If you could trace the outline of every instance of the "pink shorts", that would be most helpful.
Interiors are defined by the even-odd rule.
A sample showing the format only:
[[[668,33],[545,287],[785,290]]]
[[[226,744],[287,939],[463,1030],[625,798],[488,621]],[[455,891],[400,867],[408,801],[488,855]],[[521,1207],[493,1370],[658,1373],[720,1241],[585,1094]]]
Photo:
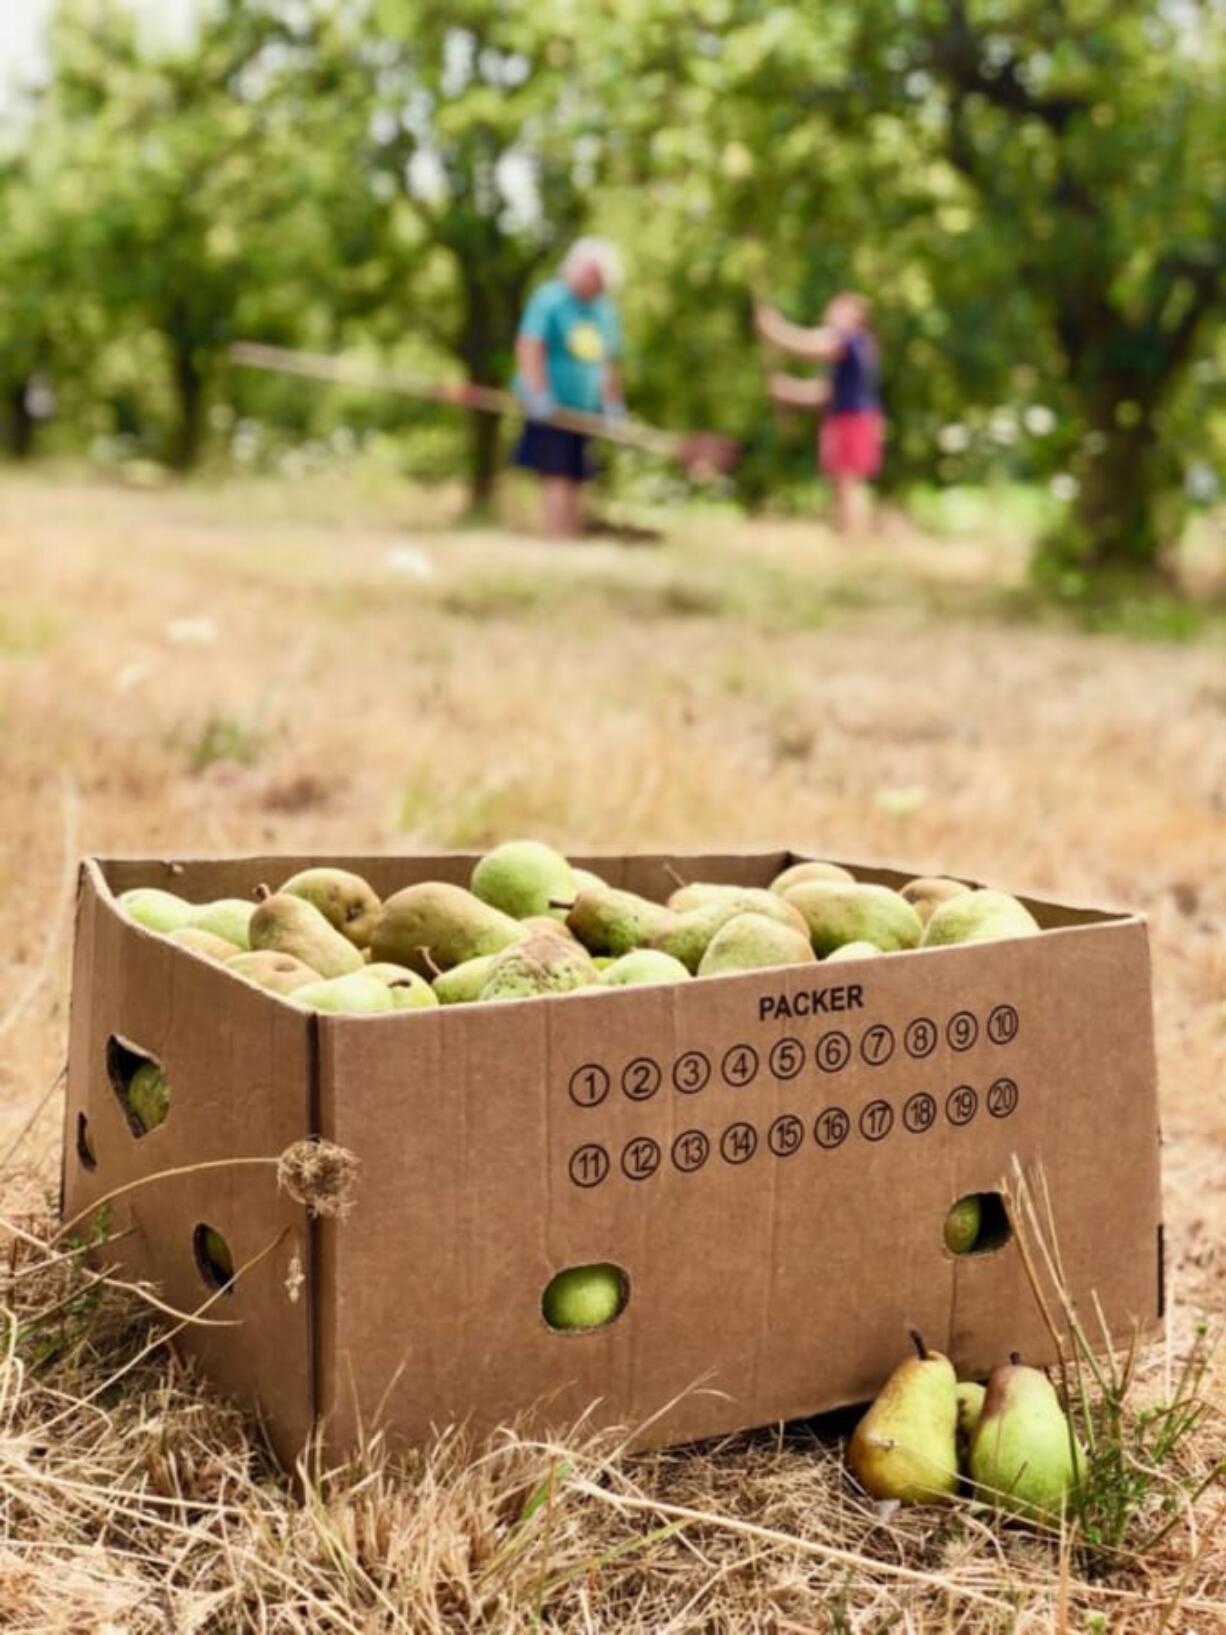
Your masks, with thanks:
[[[873,409],[826,415],[820,431],[819,458],[822,472],[830,477],[845,476],[871,478],[877,474],[881,466],[884,420],[879,410]]]

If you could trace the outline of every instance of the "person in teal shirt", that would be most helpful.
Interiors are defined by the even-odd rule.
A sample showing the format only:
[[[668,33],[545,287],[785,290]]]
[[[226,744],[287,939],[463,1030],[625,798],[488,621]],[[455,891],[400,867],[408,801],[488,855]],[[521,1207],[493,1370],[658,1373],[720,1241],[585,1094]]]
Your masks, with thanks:
[[[602,240],[587,238],[575,242],[563,262],[558,276],[535,289],[525,309],[517,336],[515,388],[524,405],[526,420],[514,457],[516,464],[537,474],[541,483],[544,531],[552,538],[574,538],[583,533],[582,485],[593,475],[590,441],[585,435],[549,422],[557,408],[618,418],[624,413],[618,359],[621,347],[619,322],[611,293],[619,278],[616,252]]]

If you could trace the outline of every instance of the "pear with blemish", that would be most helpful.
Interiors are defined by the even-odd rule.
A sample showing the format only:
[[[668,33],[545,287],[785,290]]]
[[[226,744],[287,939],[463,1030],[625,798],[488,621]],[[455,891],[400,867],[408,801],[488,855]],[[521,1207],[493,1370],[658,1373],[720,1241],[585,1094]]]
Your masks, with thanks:
[[[946,1215],[943,1232],[945,1245],[952,1255],[968,1255],[977,1245],[982,1225],[982,1204],[979,1194],[970,1194],[956,1201]]]
[[[806,933],[759,913],[749,912],[735,915],[716,931],[704,953],[697,970],[698,977],[723,975],[754,969],[813,963],[815,956]]]
[[[168,940],[188,949],[192,952],[219,963],[227,963],[237,952],[233,943],[208,931],[190,925],[177,928],[168,934]]]
[[[327,980],[360,971],[364,964],[362,954],[334,928],[314,905],[293,894],[280,893],[266,896],[257,905],[250,921],[251,949],[292,955]]]
[[[652,949],[636,949],[612,961],[603,956],[593,962],[600,971],[599,985],[603,987],[615,987],[648,985],[691,980],[691,974],[685,966],[671,956]]]
[[[927,948],[1038,935],[1041,929],[1030,911],[1015,897],[997,890],[981,889],[958,895],[937,906],[932,913],[924,930],[923,946]]]
[[[471,890],[482,901],[517,919],[545,916],[562,920],[567,910],[553,905],[571,903],[579,889],[568,860],[552,847],[534,840],[516,840],[502,844],[479,860],[472,873]]]
[[[167,933],[189,925],[196,911],[195,906],[176,894],[157,888],[134,888],[122,893],[116,901],[126,916],[149,931]]]
[[[498,953],[523,938],[522,924],[463,888],[447,882],[427,881],[408,886],[386,900],[370,944],[373,961],[401,964],[428,978],[472,959]]]
[[[919,1334],[912,1331],[917,1354],[900,1363],[856,1427],[848,1447],[848,1461],[858,1481],[873,1498],[909,1502],[931,1502],[946,1499],[956,1491],[959,1476],[956,1440],[958,1407],[956,1373],[946,1356],[928,1350]]]
[[[485,955],[466,961],[438,974],[432,982],[433,991],[441,1005],[472,1003],[480,999],[482,990],[499,955]]]
[[[256,905],[247,899],[224,898],[201,905],[194,910],[190,923],[192,927],[222,938],[241,952],[250,949],[250,924]]]
[[[913,907],[890,888],[875,884],[811,881],[789,888],[782,900],[794,906],[806,920],[815,952],[824,958],[846,943],[861,941],[870,943],[885,953],[919,946],[924,929]]]
[[[856,960],[881,956],[882,950],[872,943],[863,941],[854,941],[837,947],[825,957],[825,963]]]
[[[675,916],[671,922],[651,939],[651,946],[678,959],[692,972],[696,973],[713,938],[728,921],[748,912],[762,915],[802,935],[807,935],[805,922],[797,910],[784,899],[767,892],[748,894],[743,893],[718,900]]]
[[[942,903],[969,893],[972,889],[962,882],[951,878],[935,876],[922,876],[912,880],[900,888],[899,894],[912,905],[922,922],[926,925],[932,914]]]
[[[1054,1522],[1083,1477],[1085,1459],[1051,1381],[1040,1370],[1024,1366],[1015,1359],[993,1371],[970,1446],[969,1473],[984,1499],[1015,1515]]]
[[[321,981],[320,974],[292,955],[279,953],[271,950],[258,950],[237,954],[232,953],[227,962],[227,970],[252,984],[278,994],[288,995],[300,988]]]
[[[505,1001],[525,999],[546,994],[559,994],[594,985],[598,979],[598,974],[585,951],[574,942],[549,934],[526,937],[503,952],[496,958],[480,994],[481,1001]]]
[[[654,936],[675,922],[676,916],[667,908],[635,893],[607,887],[580,890],[566,917],[566,926],[590,954],[618,957],[651,942]]]
[[[138,1065],[127,1085],[126,1100],[129,1112],[142,1132],[146,1133],[163,1123],[168,1116],[171,1092],[162,1068],[154,1060],[145,1060]]]
[[[769,889],[779,895],[786,893],[792,886],[812,882],[854,883],[854,876],[842,866],[828,862],[812,860],[795,863],[784,870],[772,881]]]
[[[283,884],[281,891],[301,898],[317,908],[329,924],[357,948],[363,949],[368,946],[382,907],[378,895],[363,877],[345,869],[321,866],[300,871]]]

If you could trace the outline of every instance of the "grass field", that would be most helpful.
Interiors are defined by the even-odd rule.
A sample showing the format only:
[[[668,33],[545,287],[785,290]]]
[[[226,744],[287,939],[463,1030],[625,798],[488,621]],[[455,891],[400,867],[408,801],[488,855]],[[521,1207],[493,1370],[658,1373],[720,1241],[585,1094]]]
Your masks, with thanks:
[[[145,492],[71,479],[4,478],[0,498],[0,1215],[37,1238],[56,1182],[74,862],[82,851],[375,850],[472,845],[523,832],[582,849],[773,844],[950,869],[1080,900],[1138,905],[1151,916],[1163,1101],[1171,1334],[1145,1362],[1137,1403],[1158,1402],[1201,1320],[1226,1308],[1226,672],[1216,626],[1183,643],[1084,633],[1057,618],[1029,616],[1016,541],[932,540],[899,523],[853,553],[815,527],[692,515],[659,548],[547,546],[495,531],[447,531],[418,496],[324,482]],[[86,1322],[63,1272],[13,1241],[7,1301],[25,1318],[52,1311],[55,1345],[11,1345],[0,1365],[0,1629],[77,1631],[672,1630],[1216,1630],[1226,1627],[1226,1497],[1219,1482],[1168,1515],[1156,1489],[1113,1556],[991,1525],[968,1508],[877,1517],[840,1476],[836,1435],[761,1433],[726,1446],[631,1459],[580,1435],[565,1454],[508,1435],[483,1452],[448,1443],[393,1473],[378,1452],[296,1499],[239,1420],[148,1341],[158,1328],[135,1300],[109,1293]],[[1189,1489],[1224,1455],[1222,1367],[1212,1364],[1199,1429],[1170,1457]],[[540,1483],[549,1500],[517,1532],[512,1524]],[[1174,1525],[1145,1556],[1134,1553],[1166,1520]]]

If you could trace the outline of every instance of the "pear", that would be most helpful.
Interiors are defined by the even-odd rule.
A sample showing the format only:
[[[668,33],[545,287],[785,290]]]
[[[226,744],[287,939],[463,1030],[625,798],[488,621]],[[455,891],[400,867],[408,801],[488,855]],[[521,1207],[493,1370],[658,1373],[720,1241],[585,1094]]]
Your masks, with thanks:
[[[413,884],[387,899],[370,944],[374,961],[402,964],[428,978],[481,955],[497,954],[524,936],[520,922],[482,901],[461,886],[435,881]]]
[[[304,899],[320,911],[331,926],[359,949],[367,948],[382,907],[379,897],[364,878],[347,870],[329,867],[315,867],[298,872],[282,885],[281,891]]]
[[[1062,1503],[1082,1481],[1084,1457],[1053,1386],[1042,1371],[1022,1365],[1015,1354],[1010,1363],[997,1368],[991,1375],[979,1420],[970,1445],[969,1472],[982,1497],[1013,1514],[1039,1520],[1058,1521]]]
[[[224,1238],[214,1228],[208,1228],[204,1231],[200,1244],[200,1253],[215,1281],[222,1287],[233,1282],[235,1271],[232,1254]]]
[[[696,974],[701,978],[757,968],[813,963],[815,956],[806,933],[759,913],[749,912],[735,915],[716,931],[703,955]]]
[[[440,1002],[429,981],[417,973],[398,965],[385,962],[372,962],[365,967],[364,975],[374,977],[388,987],[396,1009],[435,1008]]]
[[[720,883],[699,881],[681,885],[673,891],[667,900],[667,906],[677,913],[684,913],[720,902],[744,901],[746,907],[751,906],[753,897],[759,893],[765,894],[763,888],[752,887],[734,883]]]
[[[900,888],[899,894],[914,907],[922,922],[926,925],[933,912],[941,903],[969,893],[971,888],[962,882],[947,877],[923,876],[912,880]]]
[[[222,938],[242,952],[250,948],[250,922],[255,910],[255,903],[244,899],[224,898],[202,905],[195,909],[190,923],[194,928]]]
[[[709,945],[716,934],[727,922],[749,911],[763,915],[807,937],[805,921],[792,905],[768,892],[742,893],[711,902],[676,916],[668,926],[651,938],[651,946],[672,955],[696,973]]]
[[[540,915],[563,920],[567,910],[553,905],[572,902],[579,889],[569,863],[562,855],[551,847],[533,840],[519,840],[504,843],[480,859],[472,873],[471,890],[482,901],[518,920]]]
[[[986,1393],[985,1385],[972,1381],[958,1383],[957,1390],[957,1443],[960,1467],[965,1471],[968,1466],[970,1446],[981,1415]]]
[[[965,1255],[973,1250],[979,1238],[982,1220],[982,1204],[979,1194],[971,1194],[958,1199],[948,1211],[945,1221],[943,1234],[946,1247],[953,1255]]]
[[[1039,935],[1040,927],[1030,912],[1018,899],[1000,891],[981,889],[951,898],[934,909],[924,930],[923,947],[931,947]]]
[[[825,961],[827,963],[836,961],[853,960],[881,956],[882,950],[872,943],[863,941],[855,941],[841,945],[827,955]]]
[[[624,1302],[624,1279],[618,1268],[607,1263],[569,1268],[557,1274],[547,1286],[542,1302],[542,1313],[549,1327],[560,1330],[585,1330],[603,1326],[617,1316]]]
[[[120,907],[128,917],[148,930],[165,933],[190,925],[196,908],[176,894],[156,888],[134,888],[121,894],[117,900]]]
[[[557,919],[550,915],[530,915],[519,921],[523,934],[544,933],[559,936],[566,940],[577,942],[573,934],[564,923],[564,919]]]
[[[168,935],[169,940],[215,962],[226,963],[237,953],[233,943],[208,931],[190,925],[177,928]]]
[[[231,956],[227,962],[227,969],[248,982],[272,992],[287,995],[306,985],[321,981],[320,974],[292,955],[263,950],[234,954],[231,949]]]
[[[476,1002],[480,997],[481,992],[499,956],[491,954],[468,960],[451,968],[435,977],[432,986],[436,997],[441,1005]]]
[[[854,883],[854,876],[840,865],[822,861],[801,861],[783,870],[771,883],[769,890],[781,895],[787,892],[792,886],[808,882],[821,881],[840,883]]]
[[[636,949],[619,958],[606,962],[607,956],[592,962],[600,969],[599,985],[605,987],[633,986],[676,982],[690,979],[690,973],[684,965],[667,954],[651,949]]]
[[[151,1059],[140,1062],[127,1085],[126,1098],[129,1111],[143,1132],[148,1132],[164,1122],[169,1112],[170,1089],[161,1067]]]
[[[783,900],[792,905],[806,918],[813,946],[819,956],[827,956],[838,947],[853,941],[869,942],[885,952],[918,947],[924,929],[913,907],[890,888],[875,884],[811,881],[789,888]]]
[[[674,923],[676,916],[667,908],[631,892],[604,886],[579,891],[566,918],[567,927],[590,954],[620,956],[651,941],[654,935]]]
[[[550,934],[542,934],[523,939],[496,958],[479,996],[482,1001],[506,1001],[530,998],[538,995],[564,993],[592,985],[597,981],[597,974],[586,952],[574,943]]]
[[[945,1356],[928,1350],[919,1334],[911,1332],[917,1355],[899,1363],[854,1431],[848,1450],[849,1464],[858,1481],[874,1498],[918,1502],[942,1500],[956,1492],[958,1477],[956,1438],[957,1416],[957,1382],[953,1367]]]
[[[385,982],[363,970],[302,986],[294,990],[290,997],[293,1003],[318,1012],[353,1014],[371,1014],[392,1011],[395,1007],[392,991]]]
[[[257,905],[250,921],[250,939],[252,948],[293,955],[326,980],[360,971],[364,964],[362,954],[331,925],[320,911],[304,899],[292,894],[279,893],[265,896]]]
[[[595,889],[599,890],[608,889],[607,882],[598,874],[583,868],[571,865],[571,871],[575,884],[576,892]]]

